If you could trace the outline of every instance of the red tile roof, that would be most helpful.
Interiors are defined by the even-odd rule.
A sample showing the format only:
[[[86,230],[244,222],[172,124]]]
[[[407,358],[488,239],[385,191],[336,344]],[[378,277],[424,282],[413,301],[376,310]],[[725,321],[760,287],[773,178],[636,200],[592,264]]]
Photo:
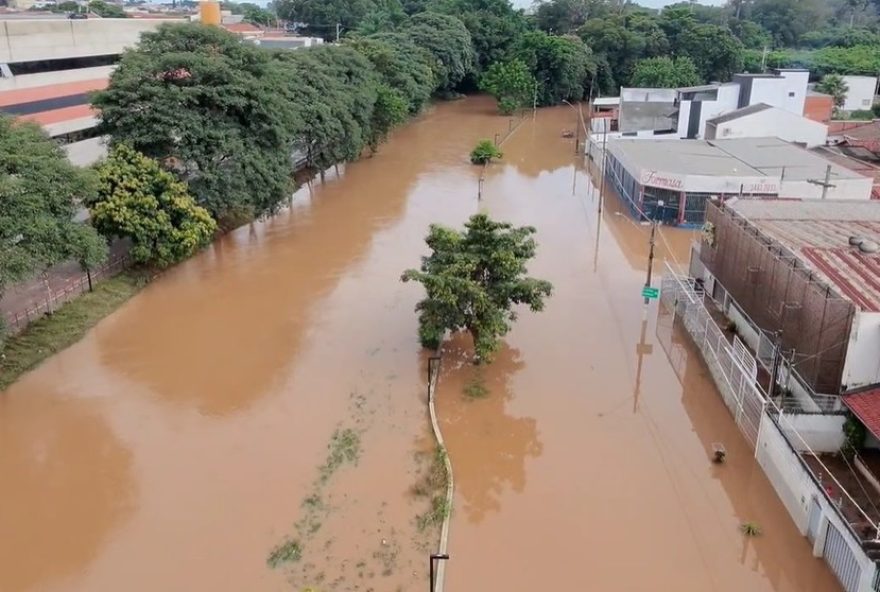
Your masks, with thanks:
[[[865,426],[875,437],[880,438],[880,388],[876,388],[854,394],[843,396],[842,400],[847,407],[854,413]]]
[[[60,123],[84,118],[97,116],[97,112],[88,104],[74,106],[56,109],[28,115],[18,116],[20,120],[32,121],[41,125],[47,125]]]

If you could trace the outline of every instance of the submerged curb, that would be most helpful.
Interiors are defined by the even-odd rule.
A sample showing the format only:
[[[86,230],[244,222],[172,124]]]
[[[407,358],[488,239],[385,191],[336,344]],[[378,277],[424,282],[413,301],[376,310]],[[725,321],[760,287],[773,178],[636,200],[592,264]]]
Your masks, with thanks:
[[[437,554],[448,554],[448,540],[454,489],[452,466],[439,425],[435,408],[435,391],[438,380],[441,361],[440,356],[431,356],[428,363],[428,407],[433,431],[437,444],[443,451],[444,462],[447,478],[446,506],[447,510],[442,526]],[[444,589],[446,561],[440,561],[437,568],[435,584],[433,592],[442,592]]]

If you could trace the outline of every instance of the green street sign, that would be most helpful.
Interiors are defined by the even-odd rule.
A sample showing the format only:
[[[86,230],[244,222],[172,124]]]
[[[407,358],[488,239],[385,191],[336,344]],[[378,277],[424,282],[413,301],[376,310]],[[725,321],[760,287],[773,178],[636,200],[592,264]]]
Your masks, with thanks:
[[[642,290],[642,296],[646,298],[653,299],[659,297],[660,289],[653,287],[645,286]]]

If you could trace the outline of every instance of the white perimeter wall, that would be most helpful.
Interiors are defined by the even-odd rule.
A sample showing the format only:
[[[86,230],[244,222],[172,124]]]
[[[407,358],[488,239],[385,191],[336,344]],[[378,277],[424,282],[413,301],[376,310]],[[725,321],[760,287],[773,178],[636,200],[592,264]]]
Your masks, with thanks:
[[[791,414],[786,416],[786,420],[800,435],[799,439],[792,438],[792,445],[799,450],[804,450],[808,448],[814,452],[838,452],[844,443],[844,436],[842,427],[846,419],[846,415],[806,414]]]
[[[765,110],[730,121],[717,124],[715,135],[715,139],[749,138],[774,136],[786,141],[806,144],[808,148],[825,145],[827,136],[827,126],[778,108]]]
[[[848,390],[880,382],[880,327],[880,313],[874,312],[856,312],[852,323],[843,374],[842,381]]]
[[[873,180],[867,177],[847,179],[831,179],[835,187],[830,187],[826,194],[826,199],[870,199]],[[804,180],[783,180],[778,197],[789,198],[820,199],[822,195],[822,187],[818,185],[809,183]],[[824,180],[823,174],[818,180]]]
[[[713,101],[701,101],[701,107],[699,129],[696,140],[705,138],[707,120],[737,109],[740,89],[739,84],[730,83],[719,86],[717,90],[717,99]],[[682,100],[679,105],[678,134],[680,138],[687,138],[691,108],[696,101]]]
[[[104,79],[108,79],[116,66],[99,66],[101,67],[84,68],[43,73],[13,76],[12,78],[0,78],[0,92],[6,91],[17,90],[68,83]]]
[[[846,99],[843,106],[843,110],[847,111],[862,110],[870,110],[873,103],[874,94],[877,84],[877,78],[868,76],[842,76],[848,87]]]

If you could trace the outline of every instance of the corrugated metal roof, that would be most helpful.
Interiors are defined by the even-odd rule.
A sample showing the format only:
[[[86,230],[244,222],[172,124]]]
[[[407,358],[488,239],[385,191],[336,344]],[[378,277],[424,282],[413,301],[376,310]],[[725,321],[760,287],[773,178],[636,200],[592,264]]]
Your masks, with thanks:
[[[880,388],[875,388],[859,393],[842,396],[842,400],[847,407],[854,413],[865,426],[875,437],[880,438]]]
[[[776,241],[794,255],[841,296],[849,300],[865,311],[880,312],[880,253],[867,253],[849,244],[850,237],[858,236],[880,244],[880,205],[877,201],[811,200],[738,200],[728,206],[747,219],[766,236]]]

